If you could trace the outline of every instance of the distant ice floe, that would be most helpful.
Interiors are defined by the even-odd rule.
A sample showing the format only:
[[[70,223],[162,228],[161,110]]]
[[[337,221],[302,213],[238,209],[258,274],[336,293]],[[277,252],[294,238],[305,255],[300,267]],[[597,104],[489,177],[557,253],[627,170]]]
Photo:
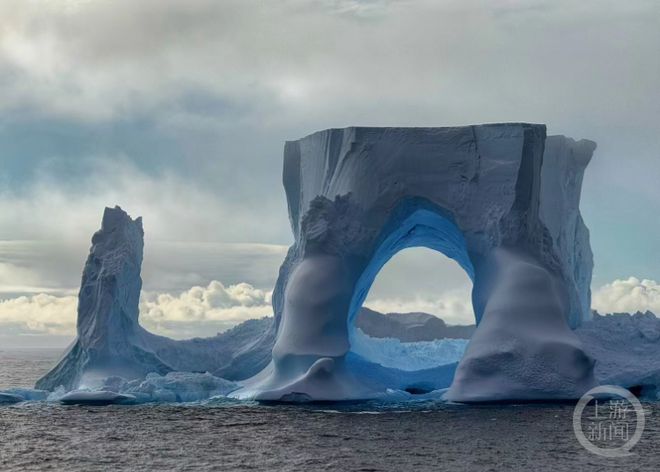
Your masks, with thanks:
[[[13,394],[9,393],[4,393],[0,392],[0,404],[10,404],[17,403],[21,402],[25,400],[23,397]]]
[[[351,351],[365,359],[383,366],[408,371],[422,370],[459,362],[465,353],[469,340],[465,339],[441,339],[430,341],[408,342],[404,343],[397,339],[389,338],[374,338],[366,335],[358,328],[351,339]]]

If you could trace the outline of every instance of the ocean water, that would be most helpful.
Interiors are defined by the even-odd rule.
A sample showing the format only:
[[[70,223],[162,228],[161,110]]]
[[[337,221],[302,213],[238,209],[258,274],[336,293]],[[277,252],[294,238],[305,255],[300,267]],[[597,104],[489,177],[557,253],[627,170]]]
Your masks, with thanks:
[[[86,407],[39,403],[29,403],[0,407],[0,471],[220,471],[239,470],[270,471],[354,471],[537,471],[660,470],[660,408],[655,404],[644,404],[648,412],[644,434],[630,457],[609,459],[593,455],[580,446],[572,430],[573,405],[460,406],[426,402],[386,406],[373,403],[325,404],[302,406],[264,405],[227,401],[210,404]],[[29,386],[59,357],[60,351],[26,351],[0,351],[0,389],[10,386]]]
[[[13,387],[20,387],[33,388],[36,380],[49,371],[56,363],[63,353],[65,349],[4,349],[0,348],[0,390]]]

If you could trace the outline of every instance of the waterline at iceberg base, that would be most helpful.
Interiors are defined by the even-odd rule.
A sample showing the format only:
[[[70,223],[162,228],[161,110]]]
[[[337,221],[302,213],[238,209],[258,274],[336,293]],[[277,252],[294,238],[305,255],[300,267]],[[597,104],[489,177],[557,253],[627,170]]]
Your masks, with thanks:
[[[515,123],[445,128],[353,128],[325,130],[285,145],[284,184],[295,241],[282,265],[273,296],[274,319],[250,321],[214,338],[177,341],[149,333],[140,326],[138,309],[143,242],[142,220],[133,220],[120,208],[106,209],[101,230],[94,235],[79,294],[78,337],[58,365],[36,384],[54,399],[71,390],[98,390],[128,394],[136,401],[196,401],[215,396],[274,401],[325,401],[362,400],[437,391],[447,400],[462,402],[549,400],[575,399],[605,377],[633,385],[638,379],[629,364],[640,361],[632,355],[613,363],[603,346],[608,336],[580,336],[584,326],[592,326],[589,289],[593,265],[588,232],[578,211],[582,176],[595,148],[594,142],[546,135],[545,126]],[[366,339],[354,322],[373,281],[384,264],[400,250],[418,245],[436,250],[457,261],[473,281],[473,303],[477,328],[467,347],[452,351],[450,344],[432,347],[439,353],[437,363],[396,363],[396,343]],[[430,352],[427,344],[416,352]],[[601,322],[598,330],[613,327]],[[598,365],[606,362],[605,375]]]

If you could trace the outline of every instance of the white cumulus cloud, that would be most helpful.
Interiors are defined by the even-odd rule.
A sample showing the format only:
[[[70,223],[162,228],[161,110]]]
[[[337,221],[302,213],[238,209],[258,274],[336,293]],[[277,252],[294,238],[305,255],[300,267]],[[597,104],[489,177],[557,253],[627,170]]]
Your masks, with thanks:
[[[178,338],[184,338],[194,336],[210,336],[219,331],[223,331],[246,320],[272,315],[271,292],[260,290],[247,283],[225,286],[217,281],[212,281],[207,287],[196,286],[178,295],[166,294],[143,294],[140,306],[140,317],[142,325],[154,332]]]
[[[77,297],[73,296],[56,296],[42,293],[36,295],[19,297],[6,300],[0,300],[0,333],[5,334],[37,334],[60,335],[70,335],[75,334]]]
[[[442,319],[449,324],[456,325],[460,325],[475,324],[475,319],[472,307],[470,291],[467,287],[462,289],[451,290],[437,296],[419,295],[413,298],[405,298],[401,297],[393,298],[378,298],[365,302],[365,306],[371,309],[384,313],[398,313],[421,312],[432,314]]]
[[[264,317],[273,314],[270,302],[271,292],[262,290],[245,283],[226,286],[217,281],[213,281],[206,287],[196,286],[179,294],[143,292],[140,304],[140,322],[146,328],[155,333],[181,339],[198,336],[205,337],[212,336],[248,319]],[[77,297],[72,295],[58,296],[42,293],[33,295],[0,300],[0,333],[5,334],[14,334],[75,335],[77,311]]]
[[[592,307],[602,314],[606,313],[625,312],[633,313],[637,311],[644,312],[648,310],[660,316],[660,284],[654,280],[630,277],[627,279],[618,279],[601,287],[594,292],[592,296]]]
[[[272,315],[271,292],[257,288],[247,283],[225,285],[218,281],[213,281],[205,286],[196,286],[179,293],[143,292],[140,303],[140,324],[154,333],[180,339],[212,336],[246,320]],[[56,295],[41,293],[33,295],[0,300],[0,332],[4,335],[38,335],[71,336],[75,335],[77,298],[73,295]],[[365,306],[384,313],[393,312],[425,312],[438,316],[450,324],[474,324],[474,316],[468,287],[447,291],[436,296],[418,295],[411,297],[372,298],[366,302]],[[613,281],[594,291],[592,307],[602,313],[647,311],[660,313],[660,284],[653,280],[632,277]]]

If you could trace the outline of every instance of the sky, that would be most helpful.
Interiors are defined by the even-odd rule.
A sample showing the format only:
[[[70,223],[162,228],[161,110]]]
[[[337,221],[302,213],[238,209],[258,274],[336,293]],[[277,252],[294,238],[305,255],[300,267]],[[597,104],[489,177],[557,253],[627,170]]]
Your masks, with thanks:
[[[61,345],[75,333],[76,294],[91,235],[98,229],[104,206],[119,205],[145,222],[144,291],[141,304],[141,322],[154,331],[181,338],[222,330],[246,318],[270,314],[270,294],[279,266],[292,239],[281,181],[283,143],[321,129],[348,126],[441,126],[514,121],[547,123],[549,133],[592,139],[599,145],[585,175],[581,206],[595,256],[593,306],[600,311],[660,310],[660,97],[660,3],[653,0],[608,1],[530,0],[282,0],[277,2],[216,0],[0,0],[0,344]],[[413,248],[397,255],[383,270],[371,292],[368,305],[386,311],[426,310],[455,322],[470,322],[469,281],[451,260]]]

